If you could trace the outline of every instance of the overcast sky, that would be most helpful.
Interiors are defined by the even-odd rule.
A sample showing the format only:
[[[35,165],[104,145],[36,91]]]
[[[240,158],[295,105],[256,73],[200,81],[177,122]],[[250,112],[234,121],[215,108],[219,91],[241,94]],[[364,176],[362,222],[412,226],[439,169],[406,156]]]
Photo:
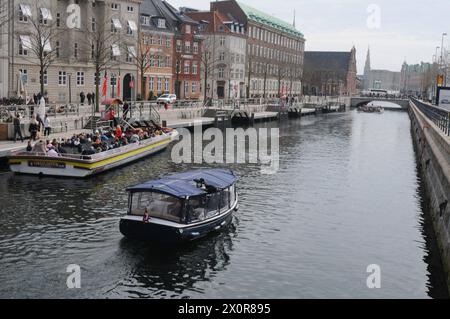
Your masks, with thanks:
[[[372,68],[399,71],[404,60],[410,63],[431,62],[432,58],[436,51],[436,46],[441,46],[442,33],[447,32],[450,36],[450,0],[336,0],[240,0],[251,6],[289,22],[293,21],[293,11],[296,10],[296,25],[299,30],[304,33],[306,40],[306,50],[348,51],[354,44],[357,50],[358,73],[363,72],[367,49],[370,44]],[[176,7],[185,6],[204,10],[209,9],[209,0],[167,0]],[[448,36],[444,41],[444,47],[449,48]]]

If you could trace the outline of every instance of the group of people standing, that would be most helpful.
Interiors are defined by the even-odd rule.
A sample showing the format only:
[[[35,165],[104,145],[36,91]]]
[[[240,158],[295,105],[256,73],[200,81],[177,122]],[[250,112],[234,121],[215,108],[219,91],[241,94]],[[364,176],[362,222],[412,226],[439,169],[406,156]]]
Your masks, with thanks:
[[[51,123],[50,119],[47,113],[43,119],[38,112],[37,114],[33,115],[31,121],[30,121],[28,130],[30,134],[30,140],[35,141],[41,137],[39,136],[43,133],[44,136],[50,136],[51,132]],[[14,129],[14,142],[17,142],[17,138],[18,136],[21,140],[22,143],[24,140],[21,127],[21,119],[19,114],[16,115],[13,121]]]
[[[82,104],[86,103],[85,102],[87,98],[88,105],[94,104],[95,102],[95,93],[87,93],[87,95],[86,96],[84,92],[81,92],[80,95],[80,103]]]

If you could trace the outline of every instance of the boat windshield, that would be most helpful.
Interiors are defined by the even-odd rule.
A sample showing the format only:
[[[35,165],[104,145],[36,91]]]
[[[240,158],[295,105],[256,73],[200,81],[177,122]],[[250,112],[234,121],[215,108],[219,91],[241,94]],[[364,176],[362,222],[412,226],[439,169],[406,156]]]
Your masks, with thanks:
[[[130,206],[130,214],[138,216],[144,216],[146,209],[150,217],[159,218],[171,221],[177,222],[181,221],[182,204],[180,200],[174,197],[168,195],[150,192],[142,192],[140,193],[133,193],[130,198],[131,203]]]
[[[191,198],[188,203],[188,223],[194,223],[198,222],[215,217],[221,213],[226,211],[230,209],[234,203],[236,199],[235,192],[235,187],[234,185],[230,187],[219,191],[218,192],[199,197]]]

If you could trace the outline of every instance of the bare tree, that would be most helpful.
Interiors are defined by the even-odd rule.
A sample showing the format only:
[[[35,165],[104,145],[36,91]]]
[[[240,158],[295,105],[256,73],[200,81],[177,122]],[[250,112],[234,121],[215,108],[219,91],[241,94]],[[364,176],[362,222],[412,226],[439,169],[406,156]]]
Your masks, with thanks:
[[[99,90],[101,73],[105,71],[112,66],[118,63],[116,51],[120,49],[119,43],[120,39],[120,30],[111,25],[111,18],[105,18],[103,22],[89,23],[83,27],[83,29],[85,36],[85,46],[90,47],[90,57],[89,61],[93,64],[95,71],[95,111],[98,112],[99,108],[100,92],[100,88]]]
[[[143,100],[147,99],[144,97],[146,84],[145,81],[145,73],[149,70],[151,66],[152,58],[150,47],[143,39],[139,40],[138,48],[134,52],[130,52],[128,47],[125,48],[126,52],[130,55],[134,63],[138,69],[140,76],[141,85],[140,92],[141,99]]]
[[[201,72],[203,72],[204,82],[204,102],[207,98],[207,88],[208,80],[213,74],[219,61],[219,57],[215,56],[215,49],[217,46],[216,39],[216,35],[210,35],[209,37],[205,37],[205,40],[203,41],[201,55]]]
[[[10,12],[8,5],[8,1],[4,0],[0,0],[0,29],[9,22],[12,18],[12,12]]]
[[[247,93],[247,98],[250,98],[251,78],[252,80],[253,71],[252,67],[253,61],[253,54],[252,56],[249,48],[247,51],[247,90],[246,95]]]
[[[30,58],[25,58],[32,63],[35,63],[37,58],[39,69],[40,92],[43,97],[44,95],[44,76],[49,67],[55,60],[57,56],[57,47],[52,45],[58,38],[60,33],[56,27],[53,18],[48,11],[42,11],[42,7],[40,1],[35,1],[35,10],[36,14],[27,17],[30,26],[29,31],[31,33],[21,40],[21,49],[33,52]]]

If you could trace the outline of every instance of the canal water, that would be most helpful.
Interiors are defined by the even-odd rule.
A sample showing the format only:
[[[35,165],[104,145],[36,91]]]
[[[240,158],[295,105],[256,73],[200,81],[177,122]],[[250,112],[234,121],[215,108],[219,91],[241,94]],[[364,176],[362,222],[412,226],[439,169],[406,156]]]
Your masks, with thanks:
[[[410,133],[410,122],[406,112],[386,112],[381,115],[352,112],[289,120],[280,127],[280,169],[275,175],[261,175],[258,164],[230,165],[239,177],[240,210],[236,213],[232,225],[227,231],[181,248],[161,247],[124,239],[118,230],[119,218],[125,213],[127,202],[125,187],[170,173],[204,166],[172,164],[169,151],[126,167],[87,180],[41,179],[30,176],[16,176],[7,172],[0,173],[0,298],[9,298],[301,298],[436,298],[447,297],[440,260],[427,216],[425,200]],[[81,266],[81,289],[68,289],[66,268],[70,263]],[[368,289],[368,265],[379,265],[381,273],[381,289]],[[278,122],[259,124],[259,127],[276,127]]]

